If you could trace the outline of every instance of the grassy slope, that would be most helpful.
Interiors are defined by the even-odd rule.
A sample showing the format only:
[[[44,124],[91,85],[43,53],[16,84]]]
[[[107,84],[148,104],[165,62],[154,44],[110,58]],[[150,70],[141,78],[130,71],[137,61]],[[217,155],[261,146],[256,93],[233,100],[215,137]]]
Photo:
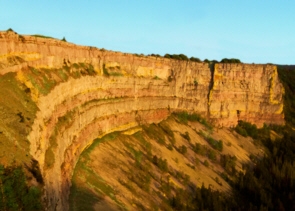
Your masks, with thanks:
[[[227,192],[231,190],[230,186],[221,176],[222,172],[230,177],[220,164],[220,152],[213,149],[203,136],[199,135],[201,131],[214,138],[222,138],[224,145],[222,154],[237,155],[236,167],[237,171],[242,170],[242,163],[248,162],[251,153],[257,156],[261,156],[262,152],[252,143],[252,139],[248,138],[244,138],[235,133],[227,129],[212,130],[197,122],[189,122],[185,125],[173,116],[157,125],[144,126],[137,129],[140,130],[132,135],[120,133],[111,134],[95,141],[93,145],[82,154],[75,170],[71,195],[71,210],[99,210],[98,208],[113,210],[121,209],[134,210],[144,209],[153,210],[161,209],[168,210],[170,209],[168,201],[178,188],[190,190],[189,186],[194,186],[201,187],[203,182],[207,188],[209,185],[215,189]],[[196,143],[199,143],[207,149],[205,155],[196,154],[193,150]],[[216,159],[212,159],[208,158],[210,149],[216,154]],[[187,152],[183,154],[181,152],[182,145],[187,148]],[[206,159],[209,163],[209,168],[204,165]],[[90,196],[89,203],[85,203]],[[155,162],[155,156],[157,156],[157,162]],[[165,162],[165,158],[167,162],[167,168]],[[188,135],[185,136],[186,131]]]
[[[37,109],[36,104],[32,100],[29,93],[26,93],[26,87],[20,84],[16,79],[16,74],[12,73],[8,73],[0,78],[0,117],[1,115],[0,124],[0,163],[5,165],[9,165],[15,162],[17,163],[28,162],[30,158],[29,152],[29,145],[28,141],[26,137],[34,120]]]
[[[69,77],[76,78],[86,75],[95,75],[96,73],[92,65],[82,63],[76,64],[58,69],[52,68],[51,69],[41,68],[36,69],[32,67],[24,69],[17,73],[10,73],[0,76],[0,117],[1,115],[0,124],[0,164],[11,166],[13,164],[21,164],[26,163],[28,166],[31,162],[32,157],[29,153],[29,149],[30,145],[27,136],[31,129],[38,108],[36,102],[39,95],[46,95],[58,84],[68,80]],[[15,65],[12,60],[11,62],[8,57],[7,62],[12,65]]]

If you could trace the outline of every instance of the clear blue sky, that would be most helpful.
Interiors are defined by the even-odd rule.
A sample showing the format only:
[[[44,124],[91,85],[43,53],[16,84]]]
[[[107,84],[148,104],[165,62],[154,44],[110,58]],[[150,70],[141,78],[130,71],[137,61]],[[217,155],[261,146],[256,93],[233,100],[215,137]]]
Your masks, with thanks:
[[[62,39],[64,35],[68,42],[122,52],[150,54],[152,53],[164,55],[165,53],[174,54],[184,54],[202,59],[208,59],[237,58],[246,63],[260,63],[295,64],[295,1],[291,0],[195,0],[107,0],[103,1],[95,0],[50,1],[10,0],[5,1],[0,0],[0,30],[11,28],[19,34],[40,34]]]

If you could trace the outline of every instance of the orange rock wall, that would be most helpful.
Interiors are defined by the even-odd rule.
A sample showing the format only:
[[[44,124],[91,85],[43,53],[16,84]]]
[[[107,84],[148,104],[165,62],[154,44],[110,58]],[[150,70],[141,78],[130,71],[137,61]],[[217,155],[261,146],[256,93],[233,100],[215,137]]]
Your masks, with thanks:
[[[283,89],[276,72],[276,66],[270,65],[228,64],[218,64],[212,65],[187,61],[179,61],[162,58],[149,57],[102,50],[92,47],[80,46],[54,39],[38,38],[26,35],[21,36],[11,32],[0,32],[0,76],[10,72],[17,72],[21,82],[26,83],[22,80],[22,69],[30,66],[35,67],[56,68],[77,63],[87,63],[92,64],[97,74],[96,76],[86,76],[76,79],[72,78],[54,87],[50,93],[46,95],[38,93],[33,96],[39,108],[28,138],[30,142],[30,152],[40,165],[45,184],[44,200],[49,210],[68,210],[68,200],[72,174],[77,161],[83,150],[90,145],[95,138],[116,130],[124,130],[145,123],[159,122],[167,117],[173,110],[183,110],[199,112],[219,126],[235,126],[239,119],[249,121],[261,126],[265,123],[284,124],[282,95]],[[49,150],[54,154],[53,166],[47,166],[46,161]],[[118,73],[123,76],[104,76],[104,69]],[[13,63],[8,61],[16,57],[22,59]]]

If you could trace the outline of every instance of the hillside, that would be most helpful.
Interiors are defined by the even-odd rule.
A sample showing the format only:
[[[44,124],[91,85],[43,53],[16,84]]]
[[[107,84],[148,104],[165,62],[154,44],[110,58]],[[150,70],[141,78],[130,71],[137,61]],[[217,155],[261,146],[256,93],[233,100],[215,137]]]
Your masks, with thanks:
[[[207,127],[197,121],[185,123],[175,114],[157,124],[145,125],[122,132],[115,132],[95,140],[93,144],[82,153],[76,166],[73,178],[73,185],[70,198],[71,210],[158,210],[172,210],[171,203],[173,196],[180,191],[188,198],[193,192],[193,187],[201,188],[203,184],[206,188],[210,187],[214,190],[218,190],[230,194],[232,190],[229,183],[234,173],[244,171],[243,165],[251,162],[249,157],[261,158],[264,151],[254,144],[252,138],[246,138],[227,128],[219,129]],[[216,149],[208,143],[210,138],[216,141],[221,141],[221,148]],[[226,164],[221,160],[225,154],[230,159]]]
[[[81,155],[98,138],[111,133],[143,128],[143,131],[130,136],[118,135],[119,143],[125,145],[123,139],[138,140],[133,136],[140,134],[156,150],[154,138],[145,128],[167,120],[177,142],[187,146],[188,151],[186,156],[179,157],[179,160],[188,160],[181,164],[193,181],[193,167],[189,168],[186,164],[193,166],[193,147],[178,134],[188,132],[192,142],[207,143],[195,133],[202,133],[206,137],[208,132],[216,140],[222,140],[225,152],[231,153],[231,149],[236,149],[237,165],[241,169],[241,162],[247,161],[251,149],[256,155],[256,148],[249,148],[240,143],[247,140],[239,137],[239,143],[228,128],[237,126],[239,120],[255,123],[259,127],[268,124],[285,124],[283,102],[284,88],[278,77],[277,67],[273,65],[235,64],[212,64],[177,60],[160,57],[144,56],[108,51],[92,47],[80,46],[48,37],[24,35],[19,35],[12,31],[0,32],[0,110],[1,114],[0,129],[0,163],[6,167],[24,165],[29,186],[42,188],[42,203],[49,210],[68,210],[74,170]],[[183,126],[172,119],[171,114],[182,111],[199,114],[215,127],[209,131],[204,128],[199,132],[201,125]],[[169,165],[178,171],[179,169],[171,160],[179,147],[177,143],[173,151],[168,150],[165,145],[158,149],[159,153],[168,153]],[[204,177],[204,184],[215,183],[213,179],[221,177],[209,169],[202,166],[203,156],[200,160],[200,168],[216,177]],[[221,187],[214,187],[224,190],[231,190],[225,181]],[[232,143],[232,148],[228,147],[224,139]],[[142,149],[135,147],[135,154]],[[169,136],[165,135],[161,139],[165,137],[168,144]],[[183,131],[175,127],[184,127]],[[196,128],[196,132],[188,128]],[[220,169],[217,164],[215,171]],[[233,142],[229,137],[233,137]]]

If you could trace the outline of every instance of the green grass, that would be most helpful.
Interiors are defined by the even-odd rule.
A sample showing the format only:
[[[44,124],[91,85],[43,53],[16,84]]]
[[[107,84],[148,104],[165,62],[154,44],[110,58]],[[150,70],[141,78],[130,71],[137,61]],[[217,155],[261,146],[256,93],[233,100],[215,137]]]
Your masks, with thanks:
[[[65,115],[58,118],[58,121],[55,126],[54,130],[49,139],[50,143],[50,147],[55,149],[57,146],[56,138],[59,132],[64,125],[65,128],[65,126],[69,127],[71,122],[72,122],[76,110],[72,110],[68,112]]]
[[[5,167],[0,164],[0,210],[43,210],[41,200],[41,190],[37,187],[33,186],[29,187],[26,183],[26,176],[22,167],[21,166],[17,167]]]
[[[103,137],[99,139],[95,139],[92,145],[83,151],[76,166],[72,180],[74,185],[71,190],[70,198],[71,204],[71,210],[93,210],[93,205],[98,202],[106,195],[112,199],[121,209],[126,210],[124,204],[117,199],[115,190],[111,186],[106,183],[106,181],[97,174],[90,168],[87,166],[89,155],[93,149],[101,143],[108,141],[114,140],[119,134],[119,132],[114,132]],[[84,177],[85,181],[82,186],[80,184],[79,187],[76,183],[79,179]],[[88,206],[83,199],[87,199],[88,196],[90,199]],[[137,157],[140,162],[140,151]],[[90,191],[95,190],[95,194]],[[81,160],[88,160],[85,162]]]
[[[79,64],[75,63],[72,65],[75,69],[79,69],[80,65],[79,67]]]
[[[16,73],[7,73],[7,74],[0,76],[0,109],[0,155],[0,161],[2,164],[21,163],[29,163],[31,157],[29,153],[30,142],[27,139],[27,135],[30,131],[31,126],[33,123],[36,113],[38,109],[34,101],[31,99],[30,90],[22,84],[16,79]],[[21,114],[22,119],[16,114]]]
[[[49,91],[45,89],[37,82],[33,76],[29,74],[28,77],[32,84],[41,94],[46,95],[50,92]]]
[[[63,81],[65,81],[69,78],[68,77],[66,73],[64,73],[63,69],[61,69],[58,71],[59,75]]]
[[[41,38],[46,38],[57,39],[49,36],[47,36],[37,34],[33,35],[30,36]]]
[[[119,76],[117,77],[123,76],[123,74],[118,72],[109,72],[109,75],[112,76]]]
[[[109,73],[105,66],[105,64],[103,64],[103,73],[105,76],[109,76]]]
[[[189,113],[186,111],[182,111],[184,112],[176,112],[174,113],[178,119],[181,123],[186,124],[189,122],[187,121],[193,121],[191,122],[197,121],[201,123],[202,124],[208,128],[206,129],[213,130],[213,126],[209,123],[208,123],[206,119],[201,117],[202,116],[196,113]]]
[[[75,110],[71,110],[73,111],[68,112],[63,116],[58,118],[58,122],[57,122],[53,131],[49,139],[49,142],[50,144],[45,154],[45,162],[47,166],[47,168],[51,168],[53,165],[55,161],[53,150],[58,146],[56,139],[59,132],[62,128],[63,127],[68,127],[70,126],[73,119],[74,113],[75,115]]]

